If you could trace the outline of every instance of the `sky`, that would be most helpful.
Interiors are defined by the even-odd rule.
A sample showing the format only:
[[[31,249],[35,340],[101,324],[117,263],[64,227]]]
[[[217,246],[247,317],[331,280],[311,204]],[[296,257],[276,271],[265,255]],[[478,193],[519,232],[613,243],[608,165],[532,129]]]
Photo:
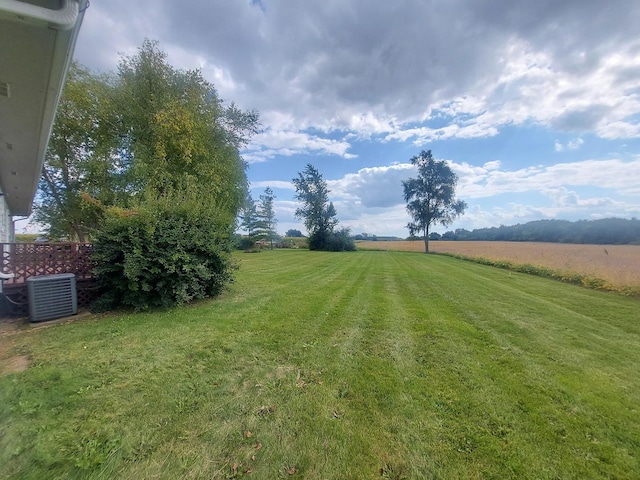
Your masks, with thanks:
[[[248,163],[247,173],[254,199],[270,186],[276,195],[275,212],[281,235],[291,228],[305,232],[302,222],[293,216],[297,205],[291,180],[310,163],[316,167],[327,181],[341,226],[351,227],[351,232],[406,237],[408,218],[401,181],[417,175],[409,159],[428,149],[437,160],[445,160],[458,176],[457,197],[469,204],[465,214],[448,227],[435,226],[432,232],[509,225],[542,219],[640,218],[640,3],[636,0],[538,0],[534,1],[424,0],[181,0],[93,0],[86,14],[75,51],[76,60],[95,71],[115,71],[122,56],[134,55],[146,37],[158,41],[170,64],[179,69],[200,69],[225,101],[260,113],[262,130],[241,154]]]

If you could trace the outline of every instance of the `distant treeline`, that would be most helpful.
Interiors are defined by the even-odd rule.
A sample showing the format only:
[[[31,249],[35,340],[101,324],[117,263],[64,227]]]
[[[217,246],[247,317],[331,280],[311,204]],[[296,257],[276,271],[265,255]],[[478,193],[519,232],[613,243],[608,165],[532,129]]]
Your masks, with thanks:
[[[543,220],[508,226],[475,229],[471,231],[464,229],[458,229],[441,234],[435,233],[430,234],[430,240],[466,240],[489,241],[517,241],[592,244],[640,244],[640,220],[636,219],[607,218],[596,220],[582,220],[573,222],[564,220]]]
[[[370,241],[400,241],[404,239],[399,237],[393,236],[378,236],[374,234],[362,233],[352,236],[353,239],[357,241],[361,240]]]

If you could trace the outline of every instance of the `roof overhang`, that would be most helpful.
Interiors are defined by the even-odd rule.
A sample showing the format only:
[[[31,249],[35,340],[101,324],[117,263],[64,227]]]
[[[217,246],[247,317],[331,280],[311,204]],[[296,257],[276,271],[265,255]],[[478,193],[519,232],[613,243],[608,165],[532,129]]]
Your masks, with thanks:
[[[46,150],[60,97],[88,0],[0,0],[0,73],[0,186],[12,215],[29,216],[42,170]]]

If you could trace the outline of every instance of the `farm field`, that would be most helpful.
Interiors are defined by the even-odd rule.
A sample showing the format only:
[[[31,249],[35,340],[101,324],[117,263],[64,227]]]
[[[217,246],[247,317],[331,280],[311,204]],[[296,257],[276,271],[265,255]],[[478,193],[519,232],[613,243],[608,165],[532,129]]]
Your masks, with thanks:
[[[519,264],[528,264],[546,267],[563,272],[571,272],[593,276],[605,280],[618,287],[640,287],[640,245],[587,245],[529,242],[460,241],[430,241],[430,250],[437,253],[453,253],[471,257],[479,257],[494,260],[505,260]],[[424,243],[421,241],[364,241],[356,243],[359,249],[369,249],[424,252]]]
[[[158,478],[353,479],[490,478],[555,479],[640,478],[640,337],[639,300],[596,291],[438,255],[377,251],[338,253],[314,252],[293,249],[236,255],[240,266],[235,284],[220,298],[181,308],[143,313],[119,313],[35,326],[5,324],[0,330],[0,478],[16,479],[47,478]]]

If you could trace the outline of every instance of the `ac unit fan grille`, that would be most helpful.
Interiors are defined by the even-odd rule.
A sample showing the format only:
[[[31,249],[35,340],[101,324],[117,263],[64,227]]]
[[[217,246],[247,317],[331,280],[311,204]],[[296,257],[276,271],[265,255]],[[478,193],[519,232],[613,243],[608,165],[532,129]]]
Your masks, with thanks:
[[[76,279],[74,274],[59,274],[27,278],[29,297],[30,318],[32,322],[37,322],[54,319],[77,314],[77,302]]]

